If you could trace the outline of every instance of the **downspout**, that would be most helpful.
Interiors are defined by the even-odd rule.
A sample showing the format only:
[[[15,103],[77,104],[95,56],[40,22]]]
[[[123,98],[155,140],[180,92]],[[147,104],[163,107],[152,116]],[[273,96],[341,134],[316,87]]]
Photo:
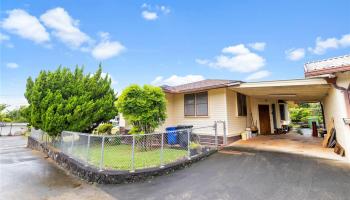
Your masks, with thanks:
[[[350,104],[350,83],[348,87],[349,88],[342,87],[337,85],[336,80],[337,82],[337,77],[333,77],[330,75],[329,77],[325,77],[325,81],[326,79],[327,83],[332,84],[332,86],[338,90],[339,90],[344,93],[345,96],[346,94],[347,98],[348,102],[347,102],[349,106]]]

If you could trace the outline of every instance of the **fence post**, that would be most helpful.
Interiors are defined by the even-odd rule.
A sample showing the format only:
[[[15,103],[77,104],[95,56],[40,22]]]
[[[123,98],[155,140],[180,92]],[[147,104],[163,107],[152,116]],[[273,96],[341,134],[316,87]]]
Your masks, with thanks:
[[[90,141],[90,135],[88,135],[87,147],[86,152],[86,167],[88,165],[89,161],[89,155]]]
[[[190,133],[189,129],[186,129],[187,135],[187,147],[188,155],[188,159],[191,160],[190,145]]]
[[[72,139],[70,151],[71,156],[73,154],[74,142],[75,137],[74,136],[76,135],[72,134]]]
[[[134,172],[135,170],[134,162],[134,158],[135,154],[134,156],[135,152],[135,136],[133,133],[132,138],[132,148],[131,163],[131,172]]]
[[[227,122],[223,121],[223,126],[224,136],[224,140],[223,138],[224,145],[227,145],[227,140],[226,127],[226,123]]]
[[[104,146],[105,136],[102,137],[101,151],[100,166],[100,171],[104,170],[103,169],[104,161]]]
[[[63,133],[65,132],[61,132],[61,133],[60,137],[61,135],[60,140],[60,147],[61,151],[65,152],[64,151],[63,144]]]
[[[215,136],[215,147],[218,148],[218,139],[217,126],[217,121],[214,122]]]
[[[164,144],[164,134],[162,131],[161,136],[161,145],[160,160],[160,166],[161,168],[164,167],[163,158]]]

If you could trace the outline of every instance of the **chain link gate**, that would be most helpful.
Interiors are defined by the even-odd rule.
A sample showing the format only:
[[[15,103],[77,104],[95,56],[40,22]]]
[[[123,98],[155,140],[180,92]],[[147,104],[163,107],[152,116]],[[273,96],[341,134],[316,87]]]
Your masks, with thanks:
[[[196,127],[192,128],[192,133],[198,137],[199,139],[200,144],[209,146],[213,146],[217,147],[225,145],[227,145],[227,143],[226,122],[224,121],[215,121],[213,125],[209,126]]]

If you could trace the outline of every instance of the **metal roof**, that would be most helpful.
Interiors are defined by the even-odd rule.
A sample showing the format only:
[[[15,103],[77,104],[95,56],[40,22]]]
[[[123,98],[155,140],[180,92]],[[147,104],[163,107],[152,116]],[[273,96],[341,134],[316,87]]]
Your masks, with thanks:
[[[323,60],[306,63],[304,66],[305,72],[305,76],[307,77],[320,75],[330,73],[334,73],[344,71],[349,71],[350,69],[350,55],[343,55],[345,56],[341,56],[327,59]]]

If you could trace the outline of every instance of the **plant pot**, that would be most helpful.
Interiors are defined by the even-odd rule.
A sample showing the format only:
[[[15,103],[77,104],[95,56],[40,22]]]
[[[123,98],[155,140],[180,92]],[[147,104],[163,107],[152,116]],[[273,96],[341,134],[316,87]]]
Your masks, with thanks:
[[[210,150],[210,148],[208,147],[202,147],[202,150],[200,151],[205,152],[209,152]]]
[[[198,154],[198,150],[196,149],[190,149],[190,156],[194,156]]]

